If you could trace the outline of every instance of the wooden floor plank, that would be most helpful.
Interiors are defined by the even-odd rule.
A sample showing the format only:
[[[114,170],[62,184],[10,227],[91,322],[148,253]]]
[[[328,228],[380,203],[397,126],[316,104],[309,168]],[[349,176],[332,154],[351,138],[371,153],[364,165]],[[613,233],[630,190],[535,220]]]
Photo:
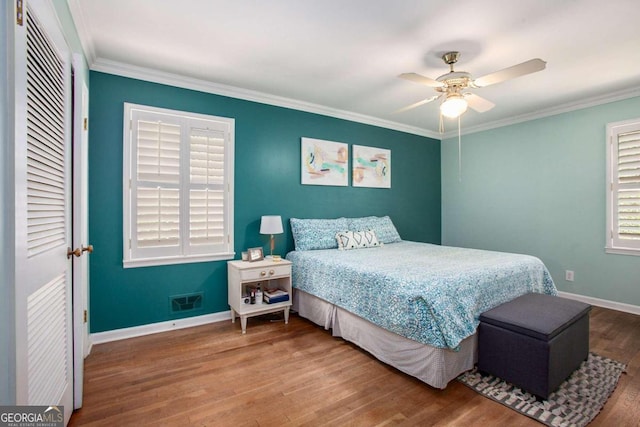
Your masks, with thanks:
[[[174,426],[317,426],[321,425],[360,426],[491,426],[500,425],[534,427],[540,424],[478,394],[454,380],[443,390],[435,389],[380,362],[366,352],[293,314],[288,325],[273,320],[272,316],[251,318],[246,335],[241,334],[239,323],[223,322],[104,344],[96,345],[85,362],[84,407],[73,414],[70,426],[131,426],[135,425]],[[590,346],[592,351],[628,364],[627,370],[604,409],[589,426],[640,426],[640,316],[594,307],[591,313]]]

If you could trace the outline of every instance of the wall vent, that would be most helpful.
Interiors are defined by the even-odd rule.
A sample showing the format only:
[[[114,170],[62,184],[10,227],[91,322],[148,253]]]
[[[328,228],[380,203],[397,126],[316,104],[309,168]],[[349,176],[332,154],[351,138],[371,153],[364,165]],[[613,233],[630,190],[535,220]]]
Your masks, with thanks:
[[[203,293],[196,293],[192,294],[171,296],[169,297],[170,307],[170,311],[173,313],[191,311],[198,310],[202,308],[203,297]]]

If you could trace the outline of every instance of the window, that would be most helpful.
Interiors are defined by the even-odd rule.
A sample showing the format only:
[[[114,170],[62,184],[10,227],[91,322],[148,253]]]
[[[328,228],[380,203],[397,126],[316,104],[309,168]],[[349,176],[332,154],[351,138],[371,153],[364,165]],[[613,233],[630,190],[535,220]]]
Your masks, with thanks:
[[[640,119],[607,124],[607,174],[608,180],[607,193],[607,238],[606,251],[610,253],[616,253],[640,255]]]
[[[234,123],[233,119],[182,112],[125,103],[124,110],[124,267],[134,267],[229,259],[233,259],[233,195]]]

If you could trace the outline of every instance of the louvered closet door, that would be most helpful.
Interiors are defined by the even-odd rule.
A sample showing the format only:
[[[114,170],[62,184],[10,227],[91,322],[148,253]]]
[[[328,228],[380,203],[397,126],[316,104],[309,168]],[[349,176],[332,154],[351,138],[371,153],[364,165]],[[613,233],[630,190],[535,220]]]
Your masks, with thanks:
[[[26,99],[16,97],[16,111],[26,110],[25,122],[26,134],[21,134],[21,123],[16,121],[16,339],[17,403],[31,405],[63,405],[67,421],[73,409],[73,393],[71,293],[72,289],[71,262],[67,257],[67,247],[70,243],[70,146],[69,93],[70,65],[66,46],[55,43],[49,34],[50,27],[39,20],[40,10],[27,9],[26,18],[26,58],[23,65],[16,64],[16,87],[26,85]],[[26,80],[21,80],[20,71],[26,72]],[[23,60],[16,54],[16,63]]]

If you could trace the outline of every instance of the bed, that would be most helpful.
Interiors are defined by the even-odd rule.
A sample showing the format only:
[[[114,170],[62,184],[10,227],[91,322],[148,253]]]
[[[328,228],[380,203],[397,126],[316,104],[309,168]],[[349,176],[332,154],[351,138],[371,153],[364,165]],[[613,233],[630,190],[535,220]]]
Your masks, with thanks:
[[[476,333],[479,315],[483,312],[526,293],[534,292],[556,295],[557,291],[545,266],[538,258],[532,256],[444,246],[402,240],[389,217],[377,217],[322,219],[290,219],[296,249],[285,256],[292,262],[293,307],[299,315],[332,331],[333,335],[354,343],[384,362],[437,388],[445,388],[449,381],[473,367],[477,359],[477,344]]]

